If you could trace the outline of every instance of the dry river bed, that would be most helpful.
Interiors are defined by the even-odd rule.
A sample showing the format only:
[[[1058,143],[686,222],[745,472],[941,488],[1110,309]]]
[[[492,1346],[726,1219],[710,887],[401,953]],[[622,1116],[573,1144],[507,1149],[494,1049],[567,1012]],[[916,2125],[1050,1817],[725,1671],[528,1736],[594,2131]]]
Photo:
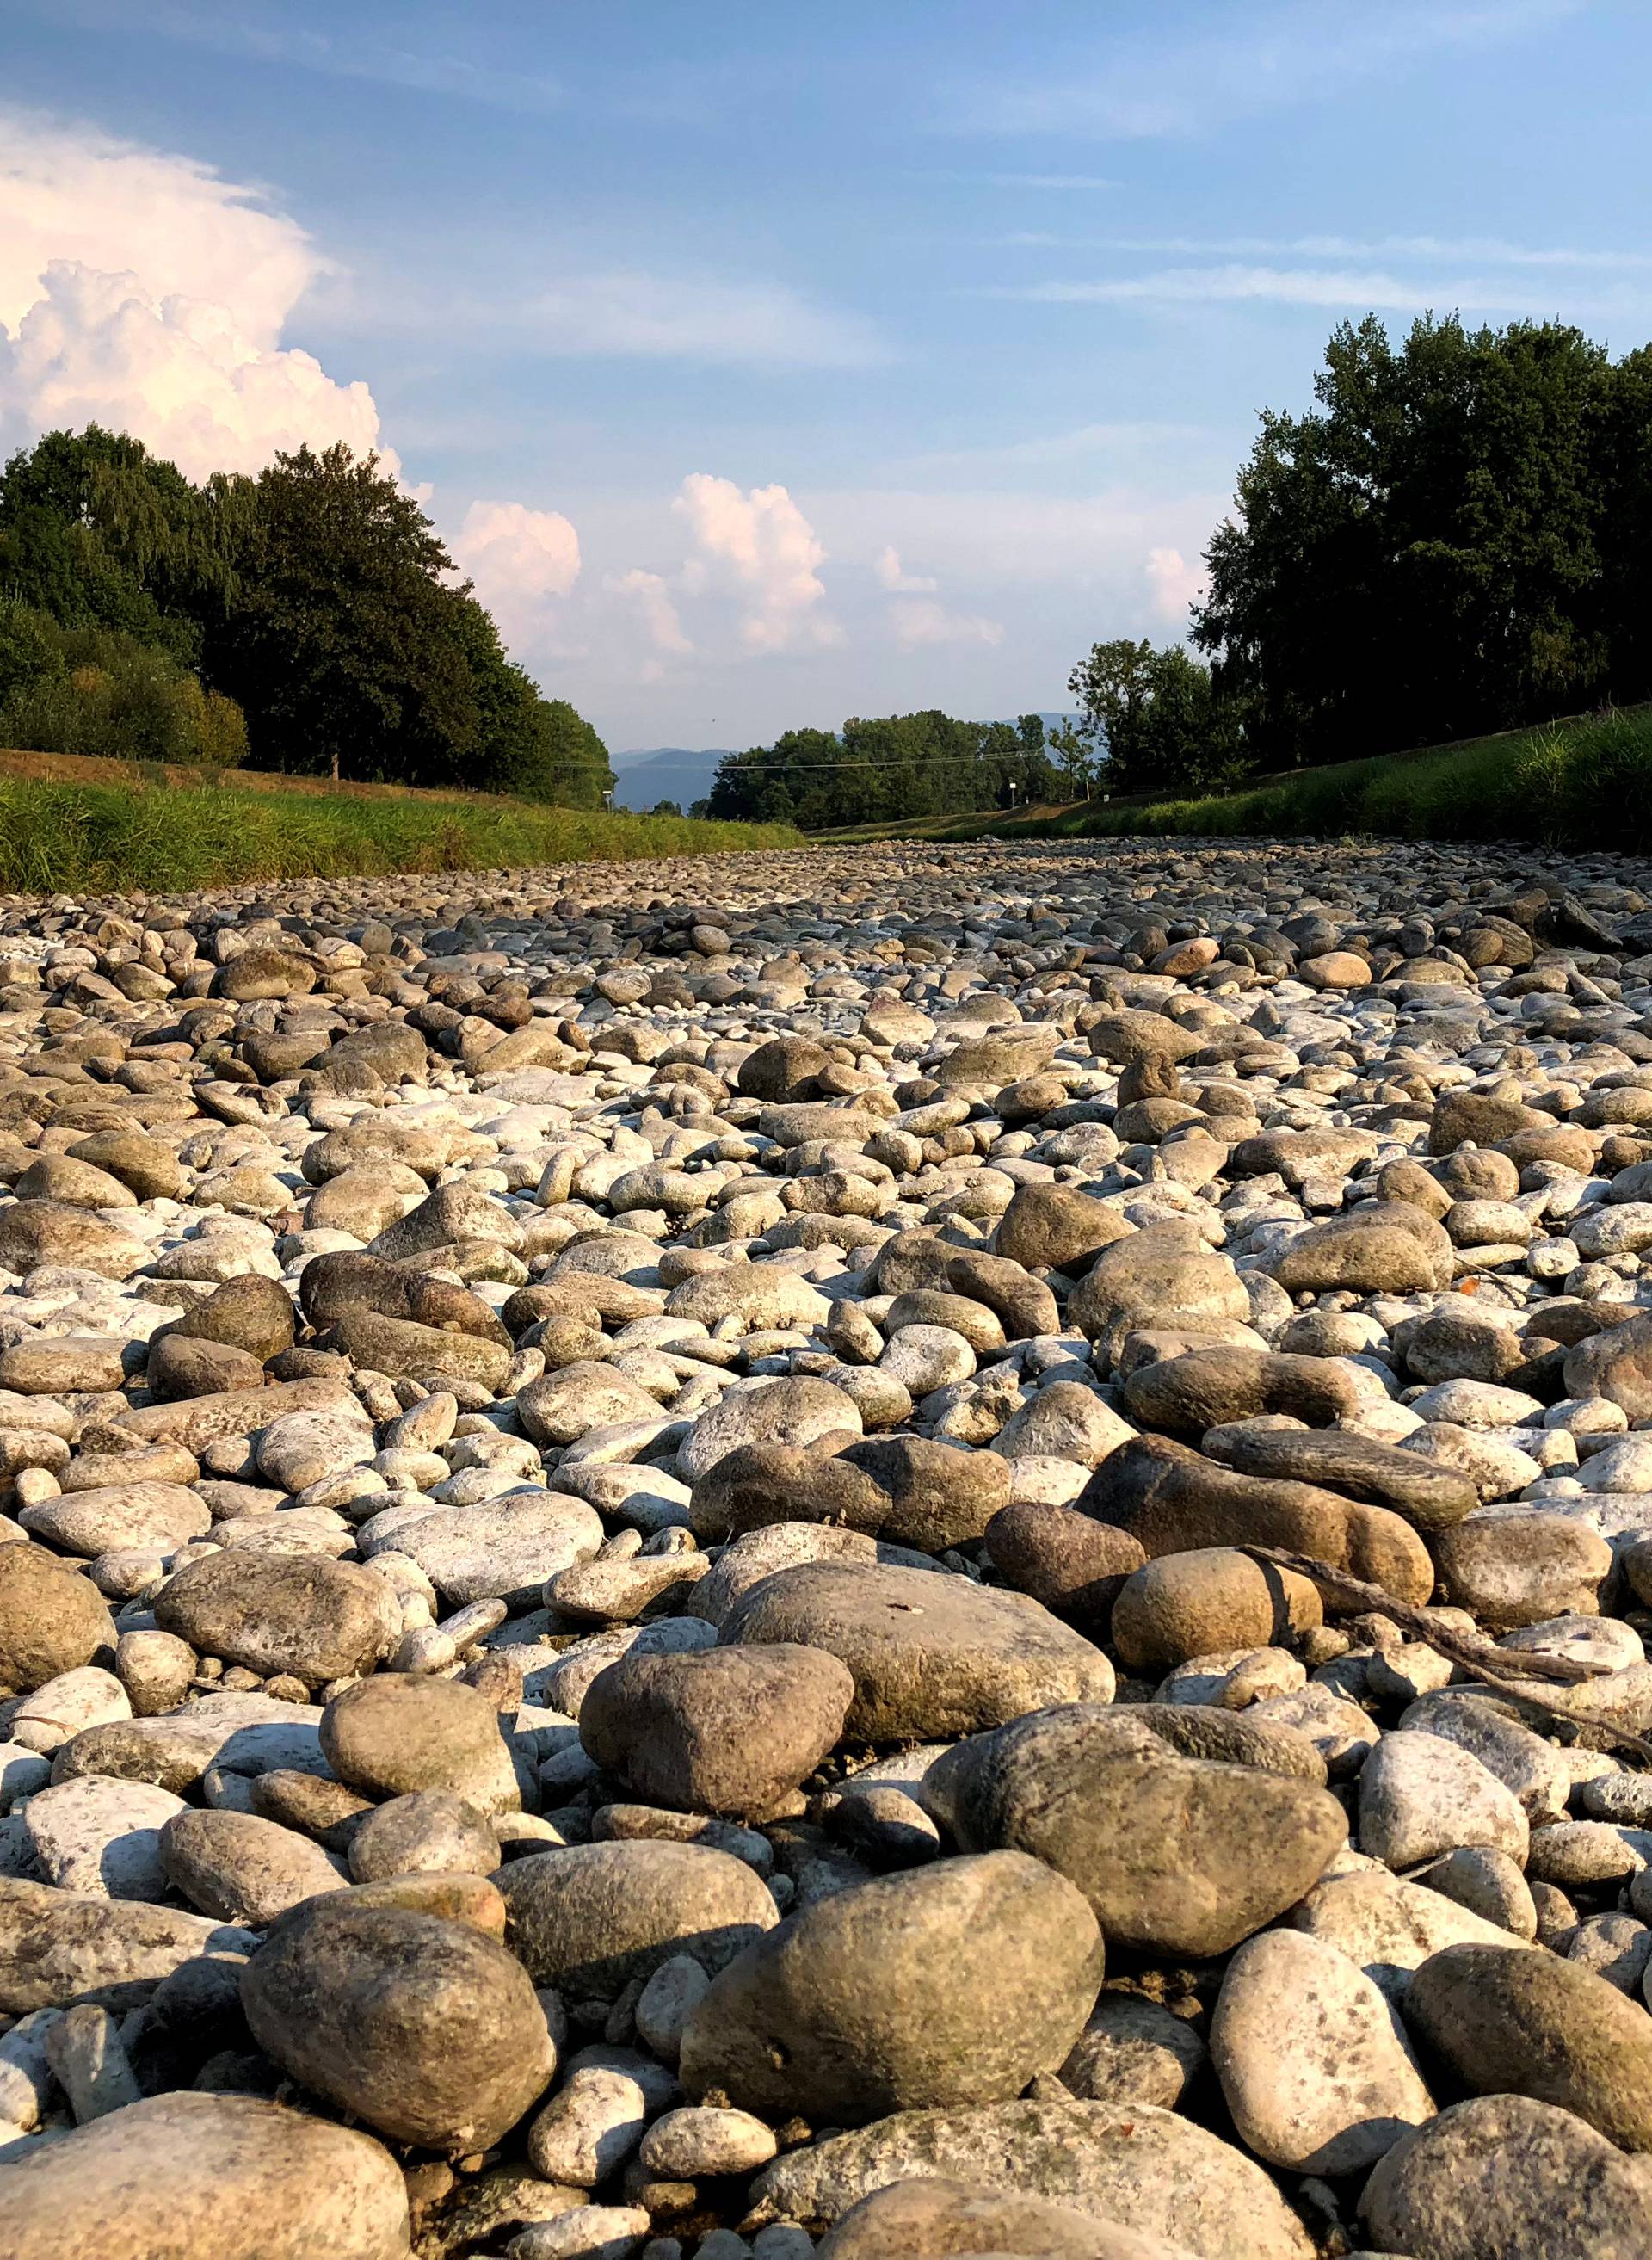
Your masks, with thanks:
[[[805,2260],[1019,2254],[1052,2260],[1648,2260],[1652,2223],[1652,869],[1504,849],[1112,842],[858,849],[145,900],[0,904],[0,2247],[15,2260]]]

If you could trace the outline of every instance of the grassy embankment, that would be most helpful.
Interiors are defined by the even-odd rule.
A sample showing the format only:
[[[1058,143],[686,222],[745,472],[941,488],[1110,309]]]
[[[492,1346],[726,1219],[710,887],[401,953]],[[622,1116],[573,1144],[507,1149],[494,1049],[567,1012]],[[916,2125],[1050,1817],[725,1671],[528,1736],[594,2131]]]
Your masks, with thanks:
[[[802,845],[792,828],[569,810],[484,795],[446,795],[232,772],[210,779],[202,771],[0,753],[0,892],[27,894],[127,890],[161,892],[313,876],[345,876],[660,858]]]
[[[1201,797],[1076,803],[1013,815],[997,810],[960,818],[864,827],[836,838],[920,836],[933,840],[1183,834],[1336,837],[1365,834],[1424,840],[1519,838],[1570,849],[1652,850],[1652,711],[1641,708],[1596,719],[1584,718],[1448,747],[1384,756],[1286,774],[1227,794]]]

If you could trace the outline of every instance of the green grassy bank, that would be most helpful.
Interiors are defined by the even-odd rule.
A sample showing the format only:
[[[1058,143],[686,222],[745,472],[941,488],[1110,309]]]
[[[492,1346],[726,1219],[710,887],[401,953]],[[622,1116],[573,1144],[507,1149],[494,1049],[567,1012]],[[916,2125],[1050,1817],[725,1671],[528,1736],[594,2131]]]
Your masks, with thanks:
[[[135,771],[130,783],[75,783],[0,776],[0,892],[29,894],[134,890],[161,892],[313,876],[363,876],[669,857],[803,845],[792,828],[567,810],[504,799],[340,796],[154,783]]]
[[[1641,710],[1582,719],[1446,748],[1391,755],[1303,770],[1226,794],[1195,798],[1134,799],[1119,803],[1083,802],[1015,816],[1001,811],[912,826],[910,831],[933,840],[1184,834],[1315,836],[1367,834],[1426,840],[1513,838],[1571,849],[1652,850],[1652,712]],[[874,828],[884,836],[902,836],[903,826],[892,824]]]

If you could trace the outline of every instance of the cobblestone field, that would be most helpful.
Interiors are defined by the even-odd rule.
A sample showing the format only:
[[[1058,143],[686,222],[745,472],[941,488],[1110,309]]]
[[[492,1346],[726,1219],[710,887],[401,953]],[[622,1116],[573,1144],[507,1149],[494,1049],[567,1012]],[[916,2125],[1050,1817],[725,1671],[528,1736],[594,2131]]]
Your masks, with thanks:
[[[1497,848],[1136,841],[843,850],[0,907],[0,2243],[20,2260],[740,2260],[1019,2255],[1054,2260],[1648,2260],[1652,2242],[1652,868]]]

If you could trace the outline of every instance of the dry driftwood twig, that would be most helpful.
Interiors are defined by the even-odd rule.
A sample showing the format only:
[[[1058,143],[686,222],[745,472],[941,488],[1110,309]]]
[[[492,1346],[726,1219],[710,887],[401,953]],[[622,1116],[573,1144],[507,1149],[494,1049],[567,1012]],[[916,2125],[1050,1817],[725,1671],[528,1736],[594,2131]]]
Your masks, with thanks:
[[[1394,1598],[1382,1587],[1355,1577],[1317,1559],[1266,1545],[1248,1544],[1242,1549],[1262,1562],[1301,1576],[1361,1610],[1385,1616],[1410,1638],[1424,1643],[1487,1684],[1502,1697],[1547,1726],[1577,1735],[1585,1732],[1600,1746],[1634,1752],[1652,1764],[1652,1739],[1528,1692],[1533,1681],[1577,1685],[1609,1675],[1612,1667],[1528,1651],[1513,1651],[1440,1623],[1426,1611]]]

